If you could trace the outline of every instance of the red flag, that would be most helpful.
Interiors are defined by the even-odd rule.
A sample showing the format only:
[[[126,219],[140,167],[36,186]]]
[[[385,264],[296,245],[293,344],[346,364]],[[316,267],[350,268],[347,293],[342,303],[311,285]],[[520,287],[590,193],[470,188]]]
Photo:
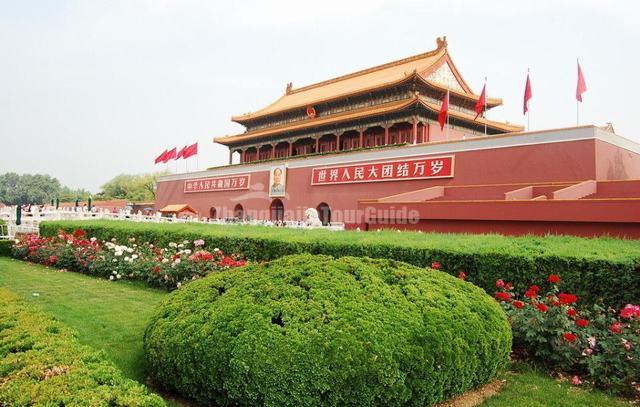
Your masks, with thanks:
[[[164,156],[167,154],[168,150],[164,149],[166,150],[155,159],[155,164],[157,164],[161,162],[164,162]]]
[[[171,150],[167,151],[167,152],[163,158],[162,162],[166,164],[169,160],[176,159],[176,149],[175,147]]]
[[[532,91],[529,74],[528,72],[527,76],[524,94],[523,111],[523,116],[524,114],[525,116],[529,109],[529,101],[532,97]]]
[[[579,63],[578,61],[578,75],[576,93],[576,97],[577,101],[581,102],[583,101],[582,96],[583,93],[587,91],[587,88],[585,79]]]
[[[443,98],[441,108],[438,116],[438,120],[442,131],[447,121],[449,104],[449,90],[447,90],[447,91]]]
[[[177,160],[178,159],[182,157],[185,152],[187,148],[186,144],[182,149],[178,151],[175,159]]]
[[[476,101],[475,109],[476,115],[474,119],[474,120],[486,110],[486,82],[482,90],[481,94],[477,102]]]
[[[194,155],[197,155],[198,153],[198,144],[197,142],[185,148],[185,150],[182,155],[183,158],[186,159]]]

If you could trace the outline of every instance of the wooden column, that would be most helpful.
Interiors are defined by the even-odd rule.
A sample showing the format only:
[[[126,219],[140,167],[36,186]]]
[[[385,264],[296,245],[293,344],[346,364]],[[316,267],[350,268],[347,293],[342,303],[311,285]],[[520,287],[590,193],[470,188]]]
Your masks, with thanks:
[[[242,149],[244,150],[241,150],[241,162],[244,163],[246,162],[246,149]]]
[[[230,147],[229,150],[229,165],[233,164],[232,163],[233,152],[234,152]]]
[[[341,144],[340,146],[341,140],[341,134],[336,134],[336,150],[334,151],[341,151]]]
[[[390,126],[386,126],[385,124],[384,131],[384,145],[388,145],[389,143],[389,130]]]
[[[291,157],[293,152],[293,142],[289,141],[289,147],[288,156]]]
[[[319,145],[320,137],[316,137],[315,140],[315,153],[319,153],[320,152],[319,149]]]
[[[417,144],[417,125],[418,121],[415,119],[414,118],[412,125],[413,123],[412,136],[412,144]]]
[[[271,144],[271,150],[270,157],[271,159],[275,158],[275,149],[276,145],[275,144]]]
[[[364,129],[359,129],[359,147],[362,148],[364,147]]]

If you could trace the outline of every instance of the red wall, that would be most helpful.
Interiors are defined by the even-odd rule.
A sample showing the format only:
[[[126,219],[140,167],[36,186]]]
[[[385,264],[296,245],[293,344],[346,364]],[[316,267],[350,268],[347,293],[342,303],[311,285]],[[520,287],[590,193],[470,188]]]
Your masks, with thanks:
[[[540,182],[549,181],[576,181],[592,179],[601,176],[596,169],[595,140],[584,140],[469,151],[455,153],[455,176],[449,179],[440,179],[315,186],[310,185],[312,167],[289,168],[287,172],[287,196],[282,198],[285,208],[285,219],[290,220],[304,219],[303,211],[309,207],[315,208],[322,202],[328,203],[332,211],[332,220],[350,223],[361,223],[359,219],[351,219],[347,210],[356,211],[360,199],[377,198],[439,185],[461,185]],[[183,193],[183,180],[158,182],[156,208],[171,204],[189,204],[197,210],[200,216],[208,217],[210,207],[216,207],[218,217],[232,217],[232,210],[238,202],[252,218],[268,219],[271,200],[266,193],[268,182],[268,171],[251,172],[251,190],[190,193]],[[295,160],[296,165],[303,163],[305,158]],[[345,153],[344,158],[347,164],[349,155]],[[620,170],[610,176],[621,175]],[[247,165],[247,173],[253,166]],[[340,217],[339,211],[347,211]],[[637,156],[634,165],[640,162]],[[599,166],[604,160],[598,159]]]

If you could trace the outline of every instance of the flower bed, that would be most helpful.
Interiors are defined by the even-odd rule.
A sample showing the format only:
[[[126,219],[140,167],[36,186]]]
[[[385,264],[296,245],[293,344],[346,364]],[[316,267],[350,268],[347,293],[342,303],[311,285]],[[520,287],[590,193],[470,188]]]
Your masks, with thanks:
[[[43,313],[34,307],[19,300],[17,296],[4,289],[0,290],[0,406],[104,406],[139,407],[166,406],[161,398],[148,392],[145,387],[132,380],[124,378],[121,372],[106,360],[103,353],[94,351],[80,344],[71,329]]]
[[[73,233],[59,232],[56,236],[42,237],[35,235],[24,235],[12,248],[13,257],[50,266],[102,277],[112,280],[128,279],[144,281],[150,285],[171,289],[178,288],[184,283],[200,278],[216,271],[244,265],[245,261],[233,255],[229,256],[216,248],[210,251],[205,249],[206,243],[201,239],[190,241],[170,242],[164,248],[149,242],[137,242],[135,237],[127,238],[125,242],[120,242],[114,238],[108,241],[100,240],[94,237],[89,238],[83,230],[77,228]]]
[[[640,296],[640,244],[636,241],[606,238],[590,239],[563,236],[527,237],[508,237],[496,235],[441,234],[391,231],[372,232],[309,230],[232,225],[186,224],[159,224],[101,220],[88,221],[42,222],[39,230],[43,236],[55,236],[61,228],[70,232],[80,226],[92,236],[107,240],[115,237],[121,242],[130,237],[160,245],[185,240],[205,239],[207,243],[230,253],[241,253],[247,260],[268,261],[285,255],[300,253],[324,254],[336,257],[347,256],[384,258],[406,262],[423,268],[435,261],[440,262],[441,270],[456,276],[462,269],[467,275],[467,280],[491,292],[495,280],[500,277],[509,279],[521,290],[553,273],[562,274],[566,289],[579,295],[583,303],[594,303],[601,300],[608,305],[618,307],[637,300]]]
[[[618,311],[597,305],[582,307],[578,305],[580,299],[577,295],[560,291],[561,281],[560,276],[553,274],[541,285],[532,285],[520,296],[516,295],[512,284],[501,280],[496,281],[497,292],[494,297],[501,303],[509,318],[514,336],[514,351],[520,356],[531,359],[548,367],[572,376],[571,382],[576,385],[588,382],[598,387],[610,390],[628,397],[640,398],[640,306],[628,304]]]

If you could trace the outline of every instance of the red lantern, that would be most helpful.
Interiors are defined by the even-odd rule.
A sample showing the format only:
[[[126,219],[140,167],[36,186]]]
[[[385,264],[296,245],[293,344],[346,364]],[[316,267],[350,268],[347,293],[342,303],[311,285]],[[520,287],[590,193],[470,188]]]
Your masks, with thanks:
[[[308,118],[312,119],[316,117],[316,112],[314,107],[312,106],[308,106],[306,109],[306,113],[308,117]]]

